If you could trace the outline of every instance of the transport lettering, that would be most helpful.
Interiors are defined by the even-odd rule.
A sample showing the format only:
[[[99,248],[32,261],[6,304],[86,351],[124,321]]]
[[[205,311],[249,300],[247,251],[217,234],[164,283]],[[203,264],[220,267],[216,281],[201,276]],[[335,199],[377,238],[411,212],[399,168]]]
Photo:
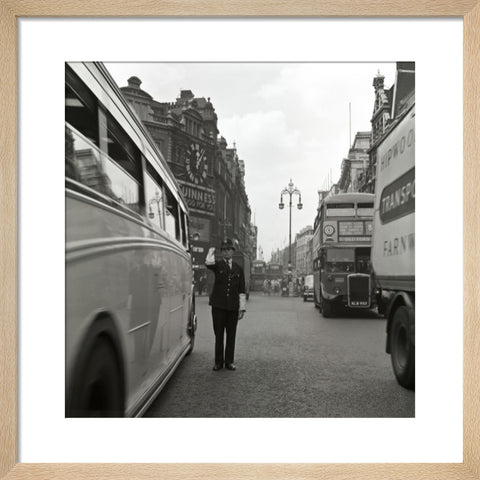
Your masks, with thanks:
[[[385,197],[381,199],[381,207],[382,215],[402,205],[415,198],[415,179],[411,182],[406,183],[408,184],[402,186],[395,191]]]
[[[382,224],[385,224],[409,214],[414,213],[415,209],[415,168],[412,168],[393,182],[385,187],[381,194],[379,208],[380,217]]]

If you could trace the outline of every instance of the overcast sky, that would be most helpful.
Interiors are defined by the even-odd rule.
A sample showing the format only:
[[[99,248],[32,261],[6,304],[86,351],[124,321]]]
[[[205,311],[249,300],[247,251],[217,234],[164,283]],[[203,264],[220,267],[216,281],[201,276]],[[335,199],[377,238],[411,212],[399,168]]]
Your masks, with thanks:
[[[141,88],[158,101],[175,101],[182,89],[191,90],[196,97],[210,97],[218,117],[218,129],[231,148],[235,141],[238,155],[246,164],[245,184],[253,219],[258,227],[258,246],[263,248],[265,260],[269,261],[272,250],[288,246],[288,195],[284,198],[285,210],[279,210],[280,191],[288,185],[290,178],[302,194],[303,210],[292,209],[292,243],[297,232],[307,225],[313,225],[318,199],[317,191],[338,181],[342,159],[348,155],[350,136],[353,143],[356,131],[369,131],[374,99],[373,79],[379,71],[385,78],[386,89],[395,82],[395,63],[106,63],[107,67],[120,87],[126,86],[129,77],[135,75],[142,80]],[[351,104],[351,131],[349,124],[349,104]]]

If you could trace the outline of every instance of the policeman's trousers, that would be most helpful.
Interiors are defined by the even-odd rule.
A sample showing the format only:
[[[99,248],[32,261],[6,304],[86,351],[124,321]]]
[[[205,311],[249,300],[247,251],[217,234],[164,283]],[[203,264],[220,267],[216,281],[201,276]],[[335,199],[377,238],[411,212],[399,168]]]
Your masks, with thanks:
[[[233,311],[212,307],[213,328],[215,335],[215,364],[222,365],[225,363],[226,365],[234,363],[235,341],[239,310]],[[225,350],[224,347],[224,334],[226,331],[226,337]]]

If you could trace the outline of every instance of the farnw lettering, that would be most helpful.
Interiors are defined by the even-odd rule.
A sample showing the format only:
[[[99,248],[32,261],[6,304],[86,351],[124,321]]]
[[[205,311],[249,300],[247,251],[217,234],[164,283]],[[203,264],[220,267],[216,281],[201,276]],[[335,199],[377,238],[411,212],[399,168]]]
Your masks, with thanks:
[[[384,246],[383,255],[384,257],[401,255],[407,252],[415,249],[415,233],[393,238],[393,240],[388,240],[384,241]]]

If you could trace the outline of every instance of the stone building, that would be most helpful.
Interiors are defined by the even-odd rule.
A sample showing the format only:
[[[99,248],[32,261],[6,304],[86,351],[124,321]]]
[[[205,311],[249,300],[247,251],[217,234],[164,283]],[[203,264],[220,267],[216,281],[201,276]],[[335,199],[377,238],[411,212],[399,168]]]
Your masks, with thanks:
[[[408,103],[415,91],[415,62],[397,62],[396,81],[390,88],[386,88],[384,83],[385,77],[378,72],[373,81],[374,93],[374,103],[371,121],[372,127],[372,140],[369,152],[369,164],[365,175],[359,183],[359,191],[371,193],[375,193],[377,158],[376,154],[377,146],[388,132],[392,123],[395,118]]]
[[[337,184],[338,189],[338,193],[354,192],[358,192],[363,184],[369,165],[369,151],[371,143],[371,132],[357,132],[353,144],[349,150],[348,156],[342,161],[340,178]]]
[[[276,251],[272,251],[271,257],[270,259],[270,263],[277,263],[282,265],[284,274],[287,274],[288,270],[289,261],[290,255],[290,250],[288,245],[281,249],[277,249]],[[291,271],[294,272],[296,271],[296,241],[292,241],[291,246]]]
[[[312,258],[311,252],[309,250],[311,247],[311,241],[313,234],[313,226],[305,226],[300,232],[296,234],[296,238],[295,245],[296,243],[295,254],[296,258],[295,263],[296,276],[305,276],[313,271]]]

